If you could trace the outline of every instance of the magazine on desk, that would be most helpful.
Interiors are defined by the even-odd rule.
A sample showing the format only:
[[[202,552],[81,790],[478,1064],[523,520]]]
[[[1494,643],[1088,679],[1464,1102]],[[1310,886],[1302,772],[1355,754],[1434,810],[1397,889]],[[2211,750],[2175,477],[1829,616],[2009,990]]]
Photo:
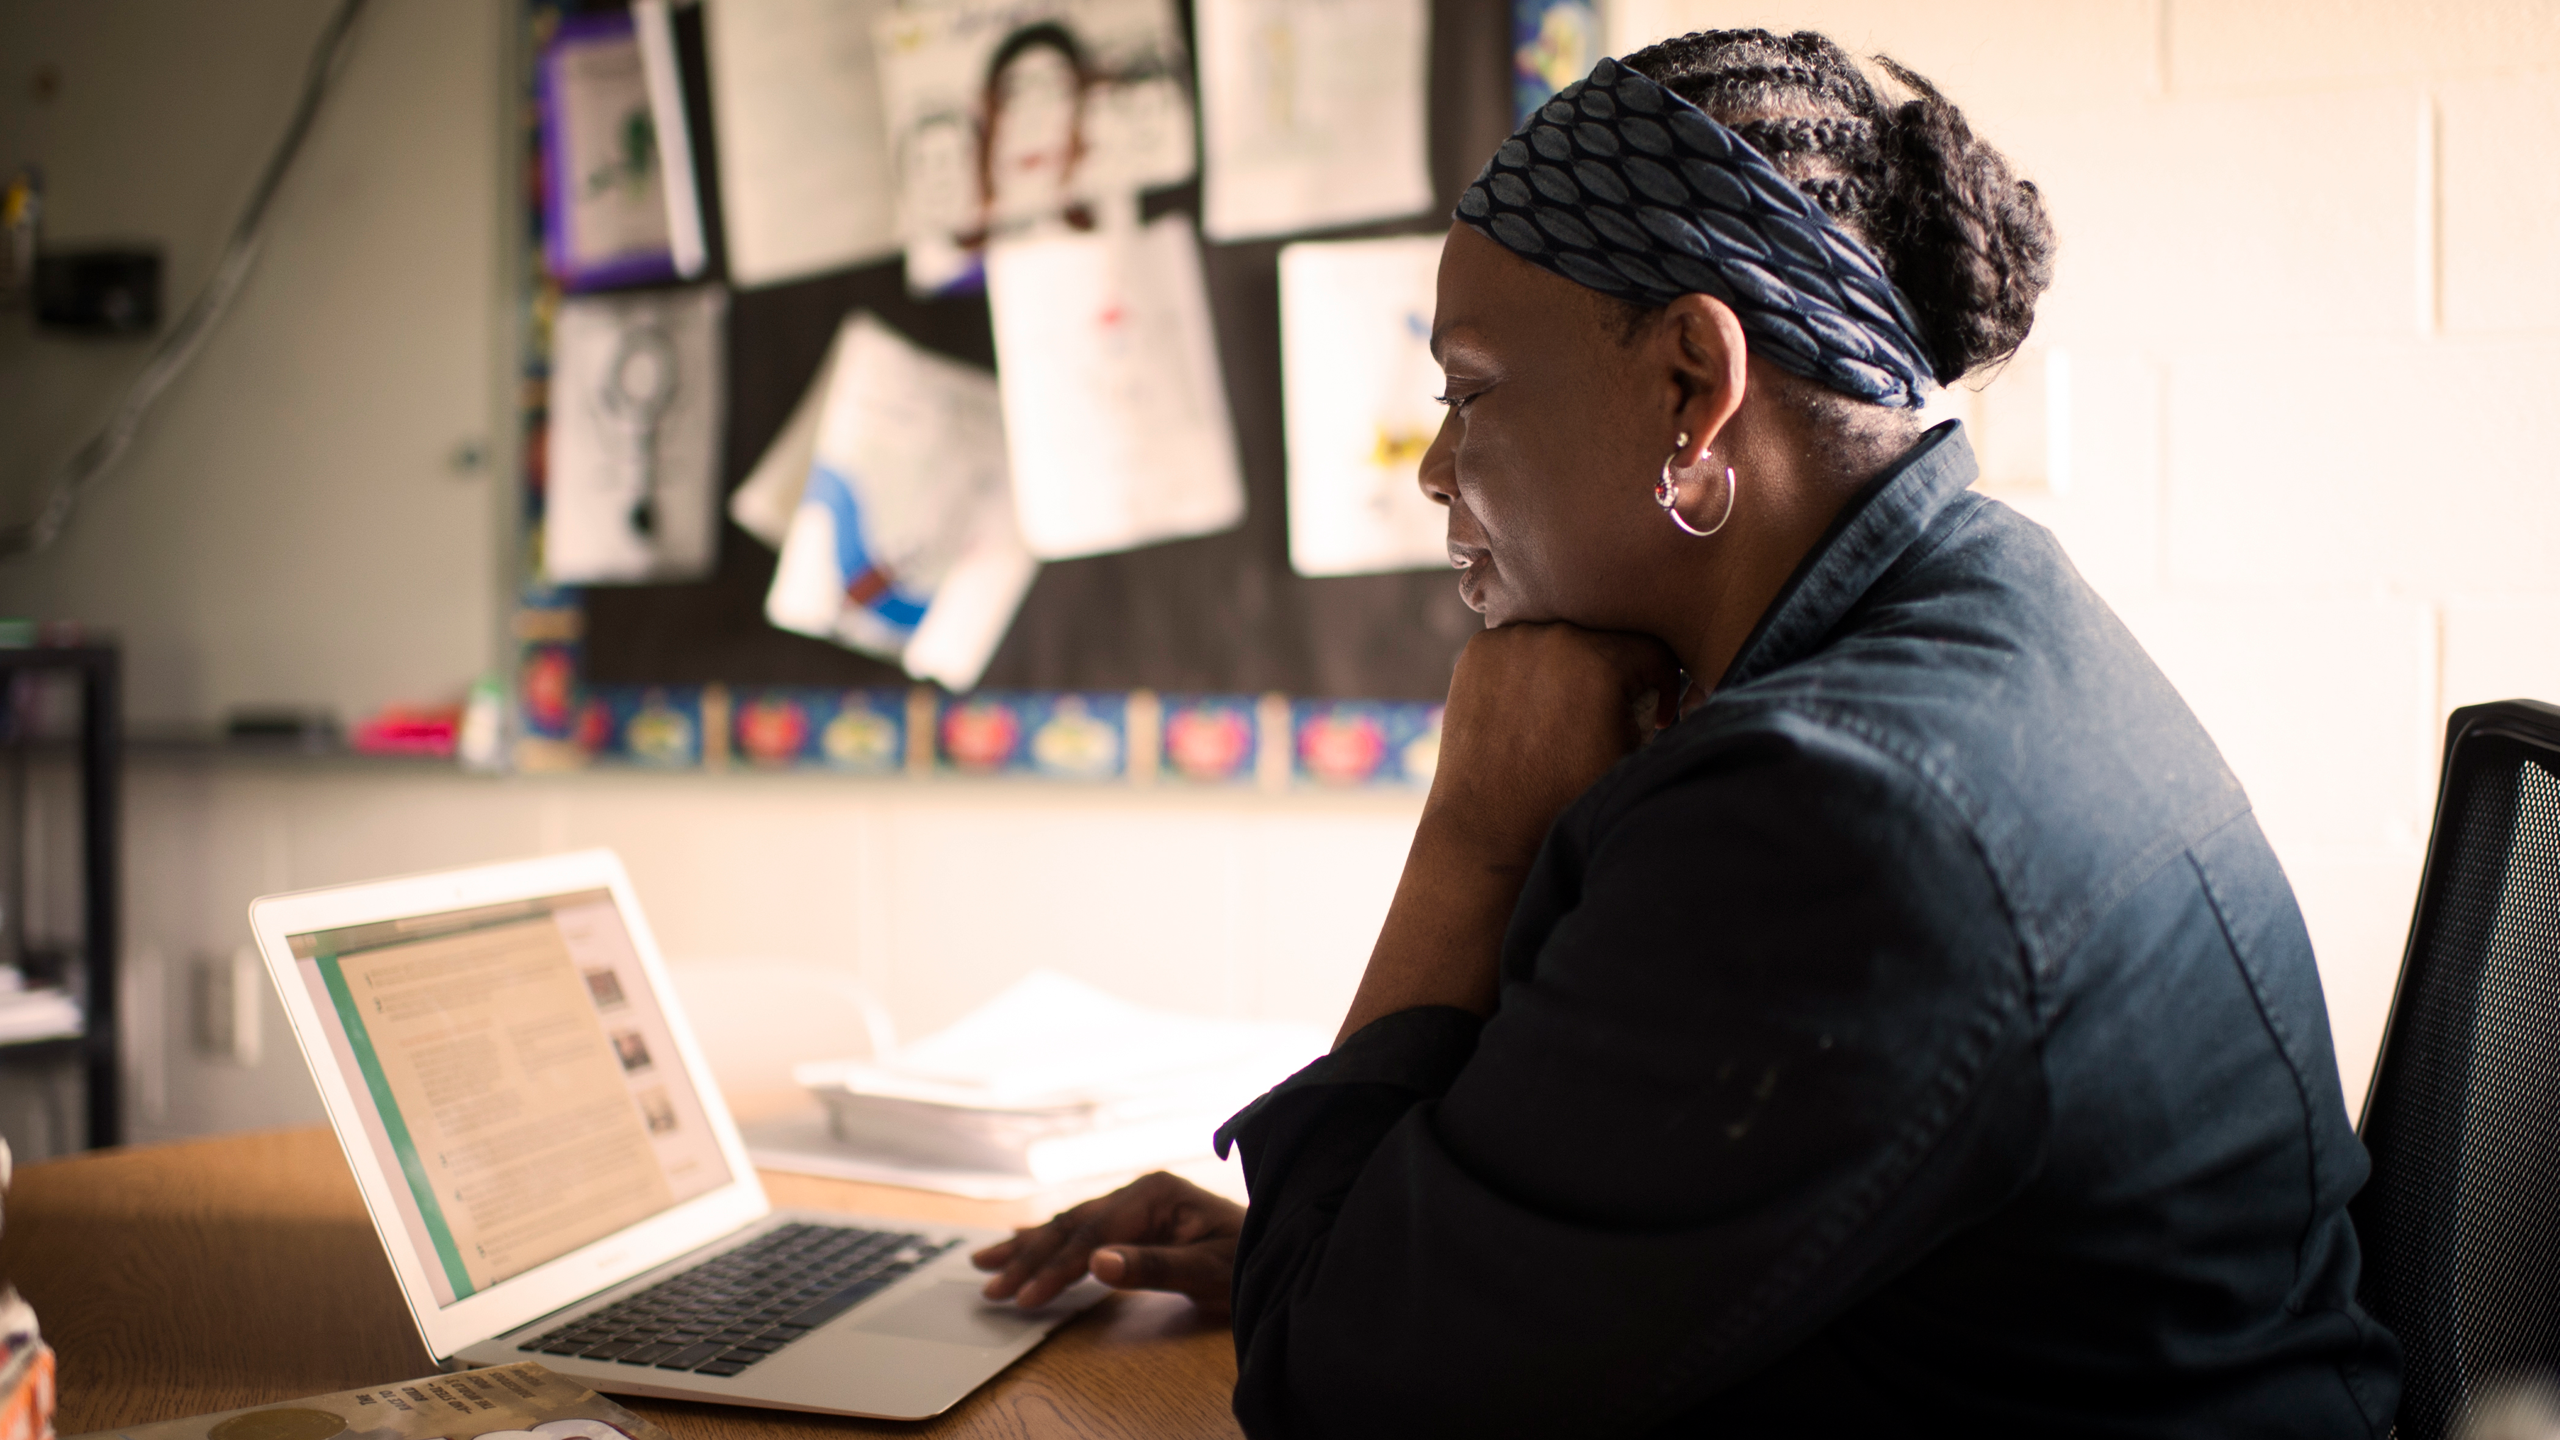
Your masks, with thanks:
[[[445,1374],[189,1418],[122,1427],[66,1440],[672,1440],[663,1430],[605,1398],[532,1362]]]

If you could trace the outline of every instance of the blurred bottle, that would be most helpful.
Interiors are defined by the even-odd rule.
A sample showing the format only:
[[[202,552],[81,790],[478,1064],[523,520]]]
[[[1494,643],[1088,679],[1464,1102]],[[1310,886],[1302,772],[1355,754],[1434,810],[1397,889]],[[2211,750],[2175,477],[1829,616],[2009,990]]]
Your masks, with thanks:
[[[34,1312],[11,1286],[0,1282],[0,1440],[52,1440],[55,1408],[55,1362],[53,1352],[42,1342]],[[0,1195],[5,1195],[11,1167],[7,1142],[0,1138]]]
[[[474,684],[463,708],[457,739],[457,755],[464,769],[492,773],[504,768],[506,760],[507,693],[504,684],[495,676],[485,676]]]

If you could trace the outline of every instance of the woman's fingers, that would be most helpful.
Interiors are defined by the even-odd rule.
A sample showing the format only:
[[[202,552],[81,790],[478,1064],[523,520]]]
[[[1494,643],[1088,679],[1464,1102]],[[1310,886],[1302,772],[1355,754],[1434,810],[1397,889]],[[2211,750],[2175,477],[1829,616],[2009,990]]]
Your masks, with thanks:
[[[1014,1295],[1016,1303],[1026,1308],[1035,1308],[1045,1304],[1087,1274],[1091,1254],[1105,1237],[1100,1227],[1088,1217],[1069,1228],[1064,1240],[1042,1260],[1029,1268],[1029,1274]]]
[[[1021,1288],[1068,1247],[1081,1228],[1082,1213],[1103,1202],[1097,1200],[1064,1212],[1039,1226],[1018,1229],[1011,1240],[1000,1242],[972,1257],[979,1268],[998,1270],[982,1289],[987,1298],[1000,1300],[1014,1297]],[[1084,1257],[1079,1253],[1073,1261],[1080,1268]]]
[[[1071,1208],[1041,1225],[1017,1230],[1012,1238],[978,1250],[971,1259],[979,1269],[997,1271],[982,1289],[986,1297],[1037,1308],[1090,1272],[1100,1247],[1120,1249],[1187,1248],[1206,1241],[1213,1248],[1167,1272],[1182,1283],[1159,1285],[1141,1278],[1122,1288],[1173,1288],[1207,1304],[1224,1305],[1234,1237],[1242,1229],[1243,1207],[1160,1171],[1098,1199]],[[1117,1261],[1114,1273],[1129,1273]],[[1108,1275],[1097,1275],[1108,1283],[1119,1284]],[[1212,1253],[1221,1241],[1225,1251]]]
[[[1095,1278],[1116,1289],[1168,1291],[1183,1294],[1206,1311],[1224,1314],[1231,1300],[1235,1240],[1231,1236],[1192,1244],[1152,1246],[1117,1245],[1095,1250],[1089,1266]]]

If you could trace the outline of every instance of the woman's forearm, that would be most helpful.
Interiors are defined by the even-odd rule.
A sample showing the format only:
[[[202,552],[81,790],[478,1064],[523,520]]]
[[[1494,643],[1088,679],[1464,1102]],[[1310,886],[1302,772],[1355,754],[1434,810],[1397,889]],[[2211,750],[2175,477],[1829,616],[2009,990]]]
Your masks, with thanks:
[[[1502,938],[1521,889],[1554,817],[1645,737],[1677,673],[1669,651],[1652,639],[1546,624],[1505,626],[1474,636],[1455,668],[1443,725],[1440,765],[1385,924],[1337,1042],[1385,1015],[1422,1005],[1448,1005],[1483,1017],[1495,1008]],[[1640,695],[1658,697],[1643,723],[1630,708]]]
[[[1533,844],[1524,855],[1517,843],[1492,843],[1436,806],[1426,808],[1380,935],[1336,1043],[1385,1015],[1423,1005],[1447,1005],[1484,1017],[1495,1009],[1501,939],[1536,849]]]

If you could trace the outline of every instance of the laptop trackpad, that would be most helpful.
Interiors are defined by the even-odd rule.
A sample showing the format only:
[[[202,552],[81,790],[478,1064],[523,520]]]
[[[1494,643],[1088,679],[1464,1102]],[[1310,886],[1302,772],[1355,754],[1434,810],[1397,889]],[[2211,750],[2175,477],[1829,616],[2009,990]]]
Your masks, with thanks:
[[[1018,1343],[1025,1335],[1045,1329],[1059,1318],[1054,1310],[1027,1313],[1012,1305],[990,1303],[981,1296],[976,1281],[945,1281],[926,1287],[859,1319],[852,1329],[913,1339],[982,1347],[1003,1347]]]

